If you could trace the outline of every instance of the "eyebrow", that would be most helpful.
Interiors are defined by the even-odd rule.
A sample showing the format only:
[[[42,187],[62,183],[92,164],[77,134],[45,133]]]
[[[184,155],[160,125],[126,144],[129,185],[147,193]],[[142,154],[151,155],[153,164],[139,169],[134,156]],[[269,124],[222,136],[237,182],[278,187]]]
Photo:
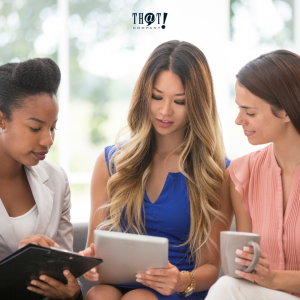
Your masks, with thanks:
[[[182,96],[186,94],[184,93],[181,93],[177,94],[174,95],[178,96]],[[157,92],[162,93],[164,93],[158,89],[154,87],[153,87]]]
[[[41,124],[45,124],[46,122],[36,118],[32,117],[27,119],[28,120],[32,120],[37,122]],[[58,121],[56,120],[53,122],[53,124]]]
[[[257,108],[246,106],[240,106],[241,108],[248,109],[257,109]],[[236,100],[235,101],[237,105],[239,105]]]

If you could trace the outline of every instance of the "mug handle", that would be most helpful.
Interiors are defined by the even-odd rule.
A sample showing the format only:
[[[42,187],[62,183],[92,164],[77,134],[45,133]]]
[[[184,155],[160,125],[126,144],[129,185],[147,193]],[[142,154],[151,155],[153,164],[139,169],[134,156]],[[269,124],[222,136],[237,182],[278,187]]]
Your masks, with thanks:
[[[247,266],[243,266],[243,271],[247,273],[251,273],[257,264],[259,260],[260,256],[260,247],[257,243],[253,241],[249,241],[248,244],[248,246],[252,246],[254,249],[254,255],[253,259],[251,263],[247,268]]]

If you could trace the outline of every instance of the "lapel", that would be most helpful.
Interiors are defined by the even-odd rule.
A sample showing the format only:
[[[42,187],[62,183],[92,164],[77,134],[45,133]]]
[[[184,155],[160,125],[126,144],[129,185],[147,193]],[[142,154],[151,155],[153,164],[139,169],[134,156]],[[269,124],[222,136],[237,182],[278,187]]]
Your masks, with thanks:
[[[0,201],[0,234],[12,252],[16,251],[18,248],[18,243],[15,234],[14,227],[1,200]]]
[[[25,166],[24,167],[29,184],[35,201],[37,205],[38,211],[38,217],[36,225],[33,234],[45,234],[45,233],[50,221],[52,213],[54,193],[44,184],[48,179],[49,177],[44,168],[41,164],[33,167]],[[18,248],[18,243],[15,234],[14,227],[0,198],[0,234],[12,252],[16,251]]]
[[[47,187],[44,183],[48,180],[49,176],[41,165],[41,162],[37,166],[31,167],[25,166],[25,169],[28,181],[35,201],[37,205],[38,211],[38,217],[36,225],[33,234],[45,234],[46,230],[48,227],[51,217],[53,208],[53,204],[54,192]]]
[[[36,225],[33,234],[45,234],[46,230],[48,227],[52,214],[54,193],[44,184],[48,179],[49,177],[48,175],[42,166],[37,165],[33,167],[24,166],[27,178],[35,201],[37,205],[38,211],[38,217]],[[0,198],[0,234],[12,252],[16,251],[18,248],[18,243],[15,234],[14,227]]]

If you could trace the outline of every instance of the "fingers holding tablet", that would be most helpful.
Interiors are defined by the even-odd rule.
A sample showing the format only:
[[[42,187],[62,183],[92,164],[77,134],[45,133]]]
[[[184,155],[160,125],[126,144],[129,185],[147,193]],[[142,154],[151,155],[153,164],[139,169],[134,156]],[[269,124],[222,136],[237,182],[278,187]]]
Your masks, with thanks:
[[[167,269],[151,269],[144,273],[138,273],[136,276],[136,281],[142,284],[155,290],[163,295],[170,295],[177,291],[181,280],[180,276],[181,276],[180,272],[177,267],[169,263]]]
[[[32,286],[29,286],[27,289],[38,294],[44,295],[46,297],[53,299],[76,299],[80,292],[80,287],[75,277],[66,269],[63,273],[67,280],[67,284],[63,284],[63,283],[48,276],[42,275],[38,278],[41,280],[32,280],[31,282]]]
[[[97,268],[93,268],[87,272],[83,275],[86,280],[93,281],[98,281],[99,279],[99,274],[96,269]],[[78,252],[78,254],[83,256],[90,257],[95,257],[95,253],[94,244],[92,243],[88,248],[82,251]]]
[[[46,248],[53,247],[58,248],[59,246],[55,241],[46,236],[42,235],[34,235],[30,236],[25,236],[20,242],[18,248],[19,249],[23,247],[28,244],[33,244],[38,245],[44,247],[48,247]]]

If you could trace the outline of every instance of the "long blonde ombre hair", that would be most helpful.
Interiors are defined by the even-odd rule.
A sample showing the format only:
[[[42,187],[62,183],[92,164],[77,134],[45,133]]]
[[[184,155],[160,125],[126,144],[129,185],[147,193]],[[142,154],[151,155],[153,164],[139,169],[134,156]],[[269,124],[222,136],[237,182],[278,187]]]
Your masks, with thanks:
[[[156,144],[154,130],[150,118],[149,102],[152,96],[152,87],[157,74],[163,70],[169,70],[178,75],[181,80],[185,90],[186,106],[189,120],[181,146],[182,150],[178,164],[180,172],[186,177],[190,202],[190,216],[191,216],[189,237],[183,245],[189,245],[195,265],[199,265],[202,246],[208,241],[214,221],[220,216],[220,190],[224,181],[225,153],[217,110],[211,73],[205,56],[197,47],[189,43],[174,40],[162,44],[153,51],[142,70],[133,92],[128,119],[128,124],[131,138],[125,143],[116,143],[117,150],[111,156],[109,168],[112,175],[108,181],[107,188],[109,201],[103,206],[109,210],[109,218],[98,226],[110,230],[119,230],[141,234],[145,233],[143,199],[146,183],[153,166],[152,160],[156,149]],[[126,228],[121,228],[121,219],[126,221]]]

